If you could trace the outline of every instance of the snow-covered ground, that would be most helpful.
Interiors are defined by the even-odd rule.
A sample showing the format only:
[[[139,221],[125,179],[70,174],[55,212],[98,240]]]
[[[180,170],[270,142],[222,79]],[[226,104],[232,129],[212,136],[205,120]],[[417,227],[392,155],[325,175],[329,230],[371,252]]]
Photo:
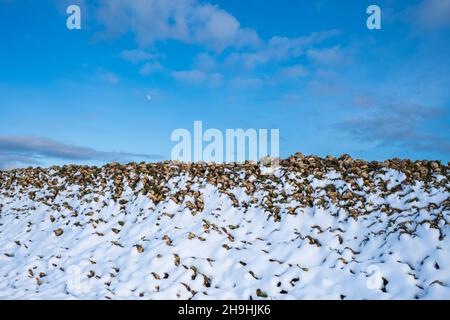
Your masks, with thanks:
[[[449,236],[450,188],[448,167],[433,164],[423,172],[420,166],[410,172],[358,163],[351,166],[327,166],[325,160],[294,159],[286,162],[271,175],[262,175],[258,165],[223,166],[189,165],[170,163],[147,165],[111,165],[101,168],[75,167],[17,170],[0,173],[0,299],[306,299],[450,299],[450,240]]]

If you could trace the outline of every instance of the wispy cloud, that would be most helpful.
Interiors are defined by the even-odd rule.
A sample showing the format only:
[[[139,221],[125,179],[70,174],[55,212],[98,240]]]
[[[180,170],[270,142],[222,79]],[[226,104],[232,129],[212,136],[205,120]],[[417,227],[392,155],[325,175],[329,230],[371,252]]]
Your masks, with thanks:
[[[287,79],[294,79],[304,77],[308,75],[308,70],[302,65],[296,64],[298,65],[293,65],[288,67],[284,67],[280,69],[279,74],[280,77]]]
[[[51,139],[31,136],[0,136],[0,168],[8,168],[17,166],[32,165],[37,165],[46,159],[58,159],[68,161],[115,161],[148,160],[162,159],[160,155],[137,154],[122,152],[106,152],[87,147],[65,144]]]
[[[350,62],[351,58],[350,53],[343,49],[339,46],[333,46],[335,47],[328,48],[316,49],[312,49],[308,50],[307,55],[309,59],[316,63],[321,65],[332,66],[338,66],[346,64]]]
[[[120,54],[121,58],[127,61],[135,64],[141,62],[146,61],[153,60],[158,58],[158,55],[151,53],[148,52],[138,48],[139,49],[127,50],[123,50]]]
[[[172,76],[178,81],[194,85],[198,85],[205,84],[209,86],[217,86],[223,83],[223,78],[221,74],[217,73],[211,73],[205,72],[198,70],[185,70],[181,71],[173,71]]]
[[[435,122],[439,120],[446,115],[445,109],[407,103],[398,103],[394,101],[389,101],[369,108],[369,112],[362,116],[344,121],[338,124],[338,129],[347,133],[352,139],[363,142],[375,143],[378,147],[392,147],[408,151],[427,151],[437,154],[450,153],[450,141],[447,135],[435,130],[430,131],[426,129],[432,124],[435,129],[437,126]]]
[[[215,58],[208,53],[202,52],[204,53],[197,54],[195,58],[194,59],[194,66],[199,70],[207,72],[214,70],[218,67],[218,64]]]
[[[198,44],[217,51],[221,51],[229,47],[238,47],[253,46],[259,44],[259,37],[254,30],[242,27],[237,19],[231,14],[212,4],[195,0],[131,0],[127,1],[117,0],[102,0],[99,4],[97,14],[98,20],[105,28],[105,33],[109,35],[120,35],[130,32],[135,36],[137,42],[140,46],[147,47],[161,40],[175,40],[190,44]]]
[[[233,79],[232,79],[230,83],[233,88],[238,89],[257,88],[261,86],[264,82],[262,79],[258,78],[247,78],[237,77]]]
[[[175,80],[191,85],[208,84],[209,87],[215,87],[225,83],[230,83],[232,87],[260,87],[260,81],[255,81],[259,76],[254,69],[266,66],[271,70],[267,76],[279,80],[303,77],[308,73],[306,67],[298,66],[298,58],[307,55],[313,60],[322,63],[340,63],[346,60],[340,47],[313,49],[318,45],[341,35],[341,31],[334,29],[315,32],[295,37],[277,35],[263,40],[254,29],[243,27],[235,16],[218,6],[207,1],[193,0],[132,0],[128,1],[112,0],[99,0],[97,5],[89,7],[96,13],[97,21],[103,28],[103,36],[118,37],[132,34],[137,44],[137,48],[120,52],[120,57],[133,64],[139,64],[139,73],[145,77],[159,71],[167,71]],[[179,70],[170,70],[169,66],[162,63],[154,52],[168,41],[175,41],[189,45],[196,45],[202,52],[196,55],[190,68]],[[108,76],[109,82],[113,84],[117,82],[114,77]]]
[[[253,69],[259,66],[274,62],[286,61],[290,59],[297,58],[304,55],[309,48],[326,40],[339,35],[341,31],[335,30],[327,30],[329,31],[318,32],[314,32],[308,35],[295,38],[292,38],[277,36],[271,38],[259,48],[255,50],[249,50],[242,52],[235,52],[229,55],[226,61],[227,64],[245,68],[249,70]]]
[[[400,15],[409,21],[412,21],[416,28],[422,31],[429,31],[441,29],[450,27],[450,0],[423,0],[419,3],[411,6],[404,10]]]

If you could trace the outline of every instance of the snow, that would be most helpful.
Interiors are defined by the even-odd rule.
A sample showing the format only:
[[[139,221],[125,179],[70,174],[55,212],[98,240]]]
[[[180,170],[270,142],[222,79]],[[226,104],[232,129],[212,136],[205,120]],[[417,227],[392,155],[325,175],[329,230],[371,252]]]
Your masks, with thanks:
[[[356,219],[346,213],[340,203],[329,201],[323,188],[331,184],[342,193],[351,187],[336,171],[327,172],[322,179],[267,169],[263,174],[273,174],[278,180],[266,179],[264,183],[285,191],[288,198],[294,194],[296,187],[292,180],[312,187],[316,197],[324,197],[328,204],[326,208],[316,204],[302,207],[295,198],[280,204],[281,219],[277,221],[259,205],[268,194],[262,185],[251,197],[241,185],[228,190],[236,198],[239,206],[217,186],[187,174],[181,174],[165,182],[170,194],[156,204],[150,198],[126,185],[120,198],[116,202],[112,197],[111,183],[101,192],[82,193],[82,188],[57,177],[57,171],[49,171],[47,175],[65,188],[45,202],[29,199],[28,192],[37,190],[36,199],[43,199],[52,192],[47,188],[22,190],[18,185],[2,191],[0,199],[0,299],[265,299],[256,295],[258,288],[270,299],[450,299],[450,268],[449,207],[440,205],[450,197],[448,179],[445,186],[425,188],[422,181],[406,186],[404,173],[389,168],[376,175],[375,180],[386,184],[388,190],[397,190],[390,194],[378,189],[371,193],[364,191],[354,191],[366,197],[365,213]],[[169,198],[190,184],[190,190],[199,191],[205,207],[194,215],[186,205],[196,200],[188,195],[180,205]],[[241,204],[251,203],[253,195],[258,197],[258,204],[246,207]],[[396,208],[396,212],[387,214],[382,209],[386,206]],[[287,212],[290,206],[298,207],[293,215]],[[64,231],[59,237],[53,231],[59,228]],[[440,214],[444,219],[433,225]],[[441,175],[438,182],[447,181]],[[250,182],[259,180],[253,175]],[[128,200],[122,206],[119,200]],[[361,178],[356,184],[364,184]]]

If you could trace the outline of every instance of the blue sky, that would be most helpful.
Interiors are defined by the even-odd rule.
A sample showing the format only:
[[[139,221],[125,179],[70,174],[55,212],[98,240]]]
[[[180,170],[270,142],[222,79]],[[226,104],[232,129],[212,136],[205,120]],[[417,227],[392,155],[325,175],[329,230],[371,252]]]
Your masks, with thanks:
[[[194,120],[202,120],[204,128],[279,128],[281,137],[280,146],[281,157],[298,152],[323,156],[347,153],[357,158],[380,160],[393,157],[450,161],[450,0],[318,1],[250,0],[199,1],[195,0],[65,1],[0,0],[0,167],[74,163],[97,164],[113,161],[156,161],[169,158],[174,142],[170,141],[171,132],[178,128],[192,129]],[[82,30],[67,30],[65,8],[71,4],[81,5]],[[368,30],[366,9],[372,3],[382,8],[382,30]]]

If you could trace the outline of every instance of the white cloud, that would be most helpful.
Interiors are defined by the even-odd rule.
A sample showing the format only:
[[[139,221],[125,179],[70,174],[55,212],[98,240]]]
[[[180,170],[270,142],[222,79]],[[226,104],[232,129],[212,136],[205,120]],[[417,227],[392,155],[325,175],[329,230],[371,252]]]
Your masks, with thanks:
[[[280,69],[279,74],[282,78],[293,79],[297,78],[304,77],[308,74],[308,71],[304,66],[296,64],[298,65],[294,65]]]
[[[248,45],[258,45],[259,39],[255,31],[248,29],[242,29],[237,19],[225,11],[220,9],[216,6],[208,4],[204,4],[202,5],[198,5],[194,10],[192,16],[192,35],[195,42],[208,45],[220,51],[229,46],[241,47]]]
[[[210,86],[215,87],[222,85],[223,81],[223,77],[221,74],[217,73],[211,73],[213,74],[209,74],[207,78],[209,87]]]
[[[127,50],[123,50],[120,55],[122,59],[135,64],[144,61],[152,60],[157,58],[157,55],[150,53],[138,48],[139,49]]]
[[[200,53],[195,57],[194,61],[194,65],[198,70],[205,71],[210,71],[217,68],[217,63],[216,59],[209,54],[207,53]]]
[[[317,78],[323,80],[331,81],[336,79],[338,75],[337,74],[335,71],[329,69],[319,68],[318,68],[315,73]]]
[[[263,80],[258,78],[245,78],[237,77],[231,80],[231,86],[237,89],[256,88],[260,87],[263,83]]]
[[[418,28],[422,30],[434,30],[443,28],[450,27],[450,0],[423,0],[419,4],[408,8],[405,12],[406,18],[413,21],[414,25]]]
[[[314,32],[304,36],[293,38],[275,36],[266,41],[261,40],[255,30],[242,27],[239,21],[233,15],[217,6],[206,1],[194,0],[131,0],[127,1],[115,0],[101,0],[96,9],[98,21],[104,26],[104,35],[118,36],[128,33],[134,35],[139,48],[132,50],[126,50],[121,53],[122,58],[135,64],[145,62],[139,71],[143,75],[147,75],[164,68],[159,63],[151,61],[159,59],[154,54],[147,51],[156,43],[163,41],[172,40],[191,45],[198,45],[206,49],[204,53],[197,55],[190,70],[173,71],[172,75],[175,79],[186,83],[197,84],[211,82],[214,86],[222,83],[224,74],[237,77],[233,82],[242,87],[254,76],[250,75],[239,77],[240,70],[252,70],[260,66],[284,62],[304,56],[309,49],[329,39],[340,35],[340,31],[333,30]],[[283,70],[276,70],[273,74],[288,78],[306,76],[306,70],[299,66]],[[311,51],[312,58],[326,60],[325,53]],[[249,82],[254,86],[257,81],[253,80]],[[223,55],[224,49],[231,49]],[[212,50],[216,52],[207,52]]]
[[[195,0],[130,0],[126,1],[118,0],[101,0],[97,16],[99,21],[104,25],[106,33],[110,35],[121,35],[130,31],[134,33],[136,40],[140,46],[148,46],[160,40],[175,40],[190,44],[198,44],[214,50],[220,51],[228,47],[234,47],[253,46],[258,44],[259,38],[254,30],[242,28],[238,20],[233,16],[217,6]]]
[[[335,47],[328,48],[316,49],[312,49],[308,50],[307,54],[308,58],[317,63],[322,65],[326,65],[337,66],[348,63],[350,61],[350,57],[348,52],[344,50],[339,46],[333,46]]]
[[[427,127],[439,120],[446,114],[445,109],[441,108],[433,107],[388,99],[387,101],[373,101],[373,107],[363,111],[369,111],[364,114],[360,114],[352,118],[338,124],[338,128],[349,134],[352,139],[375,142],[380,146],[391,146],[406,150],[440,152],[447,154],[450,152],[450,142],[448,137],[436,130],[428,131]]]
[[[276,36],[270,39],[256,50],[252,51],[233,53],[228,57],[226,62],[228,65],[241,66],[246,69],[250,69],[273,62],[285,61],[293,58],[297,58],[304,55],[306,49],[314,45],[322,42],[332,37],[339,35],[341,33],[336,30],[330,30],[328,31],[311,33],[310,35],[296,38],[292,38]]]
[[[172,76],[177,80],[183,82],[194,84],[199,84],[203,83],[206,78],[206,73],[203,72],[198,70],[187,70],[185,71],[176,71],[172,72]]]
[[[172,71],[172,77],[178,81],[191,84],[207,84],[215,86],[223,83],[223,75],[235,79],[230,82],[235,87],[253,87],[260,86],[262,81],[252,74],[242,75],[241,70],[252,70],[260,66],[269,65],[275,66],[274,76],[280,76],[284,78],[304,77],[307,73],[306,69],[299,65],[290,67],[280,70],[278,64],[296,59],[308,53],[313,59],[323,61],[333,59],[326,56],[334,52],[308,51],[316,45],[341,34],[339,30],[331,30],[311,33],[307,35],[294,38],[275,36],[266,41],[261,40],[255,30],[242,27],[239,21],[233,15],[217,6],[206,1],[194,0],[131,0],[127,1],[115,0],[101,0],[96,9],[98,21],[104,26],[104,35],[117,36],[129,33],[133,35],[138,45],[138,49],[122,51],[121,58],[135,64],[146,62],[140,68],[141,75],[148,75],[163,69],[160,63],[156,61],[159,57],[148,51],[155,44],[162,41],[172,40],[191,45],[198,45],[206,49],[204,53],[198,54],[189,70]],[[223,54],[225,49],[232,49]]]
[[[121,152],[106,152],[87,147],[68,144],[46,138],[31,136],[0,136],[0,169],[5,168],[18,167],[32,165],[39,165],[43,159],[61,159],[72,162],[77,161],[81,161],[85,162],[89,160],[114,161],[128,161],[138,159],[146,160],[151,159],[161,159],[159,155],[138,154]]]
[[[251,52],[239,53],[235,52],[229,55],[224,63],[228,66],[238,67],[242,67],[248,70],[254,69],[256,66],[263,65],[267,63],[271,60],[270,56],[267,51],[261,51],[259,52]]]
[[[218,86],[222,84],[223,78],[221,74],[217,73],[208,73],[198,70],[185,70],[183,71],[176,71],[172,72],[172,76],[178,81],[194,85],[206,84],[209,86]]]

